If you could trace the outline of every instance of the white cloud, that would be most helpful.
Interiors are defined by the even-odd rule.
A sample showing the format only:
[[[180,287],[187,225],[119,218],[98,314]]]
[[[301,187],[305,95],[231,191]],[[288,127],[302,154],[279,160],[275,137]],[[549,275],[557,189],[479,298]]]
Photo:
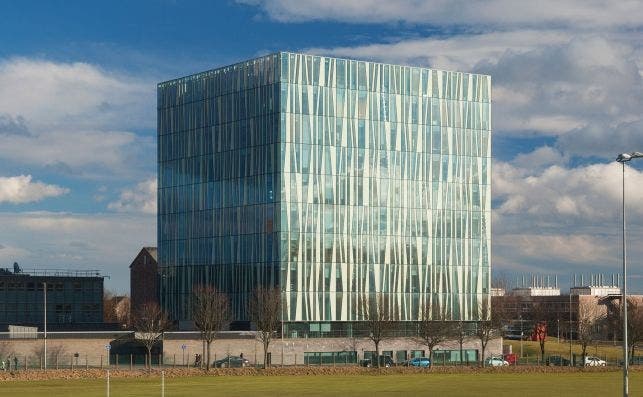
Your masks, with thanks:
[[[122,190],[119,199],[108,204],[108,208],[120,212],[141,212],[149,214],[156,214],[157,210],[157,178],[151,178],[136,185],[134,188]]]
[[[63,129],[93,129],[106,126],[110,128],[154,127],[154,107],[155,85],[150,81],[145,81],[125,75],[107,72],[94,65],[83,63],[63,63],[23,58],[11,58],[0,61],[0,108],[4,114],[23,117],[29,128],[38,130]]]
[[[515,158],[513,162],[517,164],[520,164],[533,170],[541,169],[553,165],[563,165],[568,161],[563,154],[558,150],[549,146],[541,146],[528,153],[519,153]]]
[[[7,202],[15,204],[41,201],[45,198],[50,197],[56,197],[68,193],[69,189],[55,185],[47,184],[37,181],[32,181],[32,175],[21,175],[9,177],[0,177],[0,203]]]
[[[559,26],[575,25],[587,28],[598,26],[609,27],[621,27],[636,26],[643,22],[643,4],[637,1],[618,1],[600,0],[596,1],[574,0],[544,0],[528,2],[519,2],[508,0],[401,0],[396,1],[378,0],[346,0],[342,1],[324,0],[238,0],[236,2],[260,7],[270,17],[281,22],[298,22],[314,20],[331,20],[355,23],[385,23],[406,22],[424,25],[428,24],[441,26],[462,25],[503,27],[552,25]]]
[[[616,222],[619,218],[622,199],[621,193],[622,173],[621,167],[618,163],[588,165],[571,168],[553,165],[541,171],[527,163],[521,163],[521,168],[508,163],[496,162],[494,166],[494,199],[498,201],[497,212],[502,215],[520,215],[523,220],[531,219],[546,224],[596,224],[607,221]],[[643,172],[628,167],[626,173],[626,192],[629,205],[628,210],[632,216],[643,216]]]
[[[525,234],[511,235],[503,236],[502,240],[496,243],[496,246],[505,249],[519,249],[520,256],[532,260],[541,261],[541,263],[554,262],[579,265],[592,264],[599,264],[603,265],[613,261],[612,254],[617,245],[611,247],[606,245],[604,241],[596,236],[580,234],[576,235],[545,235],[526,233]]]
[[[542,147],[528,154],[518,156],[510,163],[495,161],[493,171],[493,191],[495,203],[493,213],[493,266],[499,270],[511,270],[518,273],[535,272],[567,276],[573,273],[580,273],[617,271],[621,261],[622,171],[619,163],[600,163],[569,167],[556,162],[556,150],[548,147]],[[626,186],[627,218],[630,226],[629,237],[630,242],[640,241],[643,236],[643,173],[627,166],[626,171]],[[640,268],[641,261],[634,259],[643,257],[643,245],[631,244],[633,269]],[[636,269],[633,274],[641,274]],[[640,284],[634,288],[640,290]]]
[[[155,128],[155,84],[145,79],[107,72],[96,66],[84,63],[63,63],[21,58],[0,59],[0,134],[3,138],[0,147],[0,159],[21,165],[43,167],[55,172],[90,178],[113,177],[139,178],[137,164],[153,164],[155,151],[154,139],[129,131]]]
[[[480,61],[497,60],[508,51],[519,54],[530,51],[543,46],[563,44],[570,40],[570,33],[563,30],[543,30],[526,29],[517,31],[508,31],[486,32],[475,34],[468,33],[446,37],[428,37],[409,39],[399,39],[384,43],[379,43],[356,46],[309,48],[304,51],[309,53],[374,60],[399,64],[408,64],[429,66],[441,69],[471,71]]]

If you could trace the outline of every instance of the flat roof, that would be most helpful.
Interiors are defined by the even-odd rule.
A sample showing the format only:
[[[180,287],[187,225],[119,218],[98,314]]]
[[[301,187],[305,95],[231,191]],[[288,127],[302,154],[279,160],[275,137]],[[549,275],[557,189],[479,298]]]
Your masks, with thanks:
[[[274,56],[283,54],[288,55],[300,55],[316,57],[322,57],[346,61],[365,62],[388,66],[398,66],[421,69],[432,70],[443,72],[463,73],[464,74],[491,77],[490,75],[468,72],[441,69],[415,65],[395,64],[362,59],[356,59],[336,57],[325,55],[301,53],[284,51],[278,51],[280,52],[271,53],[263,56],[252,58],[228,65],[222,66],[169,80],[158,83],[156,88],[162,88],[186,81],[193,80],[208,76],[208,75],[217,73],[225,69],[232,68],[252,62],[263,60]]]

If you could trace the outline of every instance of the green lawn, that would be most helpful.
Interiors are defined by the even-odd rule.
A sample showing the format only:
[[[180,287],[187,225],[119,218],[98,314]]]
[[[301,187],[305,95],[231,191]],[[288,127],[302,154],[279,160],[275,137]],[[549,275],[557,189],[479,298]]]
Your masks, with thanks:
[[[602,344],[587,346],[586,355],[596,355],[603,359],[607,359],[608,362],[615,363],[622,360],[622,346],[618,341],[616,345],[610,344]],[[569,359],[569,343],[564,341],[558,343],[555,338],[550,338],[545,345],[545,352],[546,356],[553,355],[559,355]],[[540,347],[539,342],[533,341],[523,341],[523,356],[533,359],[540,355]],[[510,340],[504,340],[503,343],[512,345],[513,353],[520,354],[520,341]],[[581,353],[581,347],[577,344],[572,344],[572,352],[576,354],[580,357]]]
[[[580,395],[621,396],[621,372],[588,372],[584,373],[482,373],[441,374],[435,373],[406,375],[306,376],[201,376],[166,379],[165,396],[242,396],[246,397],[258,395],[274,396],[402,396],[406,395],[477,396],[569,396]],[[13,381],[0,383],[0,395],[18,397],[45,396],[106,396],[105,380],[53,380],[41,382]],[[160,396],[160,378],[116,378],[111,380],[111,396]],[[643,396],[643,373],[637,372],[630,376],[630,396]]]

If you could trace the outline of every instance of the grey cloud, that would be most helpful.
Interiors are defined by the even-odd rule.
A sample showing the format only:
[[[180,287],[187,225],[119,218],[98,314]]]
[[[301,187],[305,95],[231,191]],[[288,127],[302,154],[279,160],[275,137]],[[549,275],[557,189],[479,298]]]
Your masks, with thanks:
[[[20,115],[13,117],[8,114],[0,114],[0,135],[11,135],[32,136],[26,124],[26,120]]]
[[[582,128],[575,129],[559,137],[557,141],[557,146],[568,154],[584,157],[592,156],[613,159],[620,153],[635,151],[643,151],[643,120],[638,120],[633,122],[610,125],[606,123],[594,123]]]
[[[524,53],[507,52],[497,60],[481,62],[475,69],[480,72],[491,74],[494,80],[494,117],[496,130],[501,133],[516,134],[541,134],[562,136],[571,131],[576,131],[575,136],[603,127],[613,126],[624,121],[633,122],[641,119],[640,110],[643,106],[643,84],[632,47],[603,37],[592,36],[576,38],[563,45],[549,46]],[[561,142],[559,148],[564,151],[568,149],[569,138]],[[598,141],[591,149],[599,150],[602,144]],[[615,141],[627,139],[618,136]],[[613,134],[623,134],[616,130]]]

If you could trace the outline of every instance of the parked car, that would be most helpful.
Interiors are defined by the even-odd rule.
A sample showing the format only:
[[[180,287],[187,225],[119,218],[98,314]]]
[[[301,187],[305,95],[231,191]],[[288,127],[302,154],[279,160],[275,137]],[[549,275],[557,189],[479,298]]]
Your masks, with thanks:
[[[213,366],[216,368],[234,368],[245,367],[249,365],[249,361],[243,357],[235,356],[229,356],[213,362]]]
[[[407,366],[429,368],[431,367],[431,362],[429,358],[425,357],[415,357],[405,362],[405,366]]]
[[[603,360],[599,358],[592,356],[586,356],[584,361],[584,365],[587,366],[606,366],[606,361]]]
[[[490,357],[485,360],[485,364],[488,366],[494,366],[492,367],[499,366],[508,366],[509,362],[505,360],[501,357]]]
[[[571,362],[567,359],[563,357],[556,355],[554,356],[549,356],[546,362],[547,365],[552,366],[569,366]]]
[[[391,367],[395,365],[391,357],[389,356],[384,355],[380,355],[379,358],[379,366],[387,368]],[[360,365],[364,367],[369,367],[369,368],[374,366],[374,364],[371,359],[363,359],[365,360],[361,360]]]

